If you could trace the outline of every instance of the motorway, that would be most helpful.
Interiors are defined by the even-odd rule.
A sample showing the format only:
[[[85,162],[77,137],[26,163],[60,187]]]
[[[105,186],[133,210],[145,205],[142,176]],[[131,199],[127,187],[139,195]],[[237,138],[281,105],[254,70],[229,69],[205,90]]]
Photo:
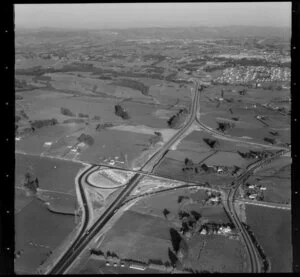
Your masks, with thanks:
[[[240,220],[235,209],[235,205],[234,205],[237,192],[240,185],[252,174],[262,166],[267,163],[274,159],[275,159],[289,151],[289,149],[282,147],[271,146],[253,142],[245,141],[238,138],[234,138],[228,135],[225,135],[210,128],[203,124],[200,120],[200,109],[198,113],[199,117],[196,117],[196,121],[201,128],[210,133],[217,136],[227,140],[240,143],[241,142],[253,145],[269,148],[282,150],[269,157],[265,159],[259,160],[252,164],[239,176],[235,179],[227,196],[227,198],[224,202],[224,207],[227,212],[227,214],[231,217],[232,221],[238,229],[243,239],[248,253],[249,261],[249,272],[260,273],[262,269],[260,257],[257,250],[256,246],[254,245],[248,232],[240,221]]]
[[[82,173],[78,180],[84,208],[83,224],[80,232],[76,239],[55,265],[47,274],[63,274],[68,270],[75,260],[84,250],[91,241],[100,231],[115,213],[124,201],[130,194],[145,175],[137,172],[127,183],[124,188],[93,225],[87,231],[86,229],[89,222],[88,210],[86,197],[84,195],[83,187],[84,183],[88,183],[88,176],[98,169],[97,165],[93,165],[89,169]],[[253,244],[251,239],[248,233],[240,222],[235,210],[234,201],[237,190],[242,181],[249,177],[255,169],[259,168],[262,164],[269,161],[269,159],[271,158],[259,161],[249,166],[247,170],[235,180],[229,193],[225,204],[225,208],[235,224],[240,231],[249,254],[250,266],[250,270],[253,272],[260,272],[261,268],[260,263],[260,259],[256,248]],[[242,142],[241,140],[225,136],[203,125],[197,117],[197,113],[199,109],[200,88],[198,92],[199,85],[195,82],[194,98],[190,113],[190,117],[183,128],[178,131],[164,146],[155,153],[152,156],[139,171],[146,173],[151,173],[154,167],[161,159],[168,150],[180,139],[196,120],[200,126],[211,133],[214,133],[227,139]],[[246,142],[246,143],[255,144],[257,143]],[[280,154],[276,153],[275,156]]]
[[[85,230],[89,220],[88,213],[87,203],[86,197],[82,197],[85,213],[84,222],[80,232],[76,239],[60,259],[48,273],[49,274],[61,274],[65,273],[74,261],[85,248],[88,244],[99,232],[114,214],[119,206],[133,190],[144,176],[141,174],[137,173],[128,181],[125,187],[89,230]],[[151,172],[156,163],[160,160],[168,149],[179,140],[194,122],[200,101],[199,100],[199,95],[198,91],[199,85],[195,84],[194,98],[190,113],[190,117],[183,128],[178,131],[166,144],[149,159],[141,169],[143,172]],[[87,178],[96,168],[92,166],[89,170],[89,173],[85,172],[79,177],[78,181],[81,193],[84,195],[83,186],[83,177],[87,182]]]
[[[239,230],[244,241],[246,246],[249,258],[250,272],[258,273],[262,271],[261,261],[256,247],[253,243],[249,234],[242,223],[240,221],[235,209],[234,203],[239,186],[243,184],[243,183],[253,172],[261,167],[266,164],[284,154],[287,150],[278,152],[272,156],[262,160],[260,160],[250,165],[243,174],[240,175],[232,184],[232,188],[228,194],[227,199],[224,203],[224,206],[227,212],[231,217],[235,225]]]

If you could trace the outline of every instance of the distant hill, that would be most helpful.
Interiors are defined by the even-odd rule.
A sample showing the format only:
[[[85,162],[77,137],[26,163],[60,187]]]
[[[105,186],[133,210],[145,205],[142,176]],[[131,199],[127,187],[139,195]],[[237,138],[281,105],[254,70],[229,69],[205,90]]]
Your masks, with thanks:
[[[183,38],[188,39],[215,38],[230,38],[253,37],[251,36],[267,38],[268,37],[280,37],[286,40],[289,40],[291,36],[291,29],[287,27],[267,27],[245,26],[227,26],[225,27],[193,27],[151,28],[137,28],[117,30],[115,29],[113,30],[117,32],[122,36],[133,39],[136,38],[160,38],[179,39]]]
[[[117,29],[101,29],[97,30],[71,29],[59,28],[43,27],[35,29],[16,28],[15,32],[17,36],[30,35],[45,37],[49,36],[68,37],[76,35],[85,36],[89,34],[107,35],[111,34],[115,35],[119,38],[126,39],[161,39],[163,38],[168,39],[204,39],[227,38],[261,37],[262,38],[279,37],[285,40],[290,40],[291,36],[291,28],[287,27],[269,27],[247,26],[227,26],[223,27],[157,27],[139,28]]]

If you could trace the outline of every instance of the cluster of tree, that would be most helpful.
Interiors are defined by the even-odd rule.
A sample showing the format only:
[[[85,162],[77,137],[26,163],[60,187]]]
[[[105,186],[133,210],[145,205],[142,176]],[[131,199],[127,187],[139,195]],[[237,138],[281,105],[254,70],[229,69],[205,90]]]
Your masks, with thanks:
[[[250,151],[245,153],[238,151],[237,151],[239,155],[243,158],[248,159],[253,159],[257,157],[263,159],[264,159],[270,156],[271,154],[272,156],[272,152],[266,150],[264,151],[258,151],[250,150]]]
[[[118,104],[119,105],[115,105],[115,113],[116,115],[121,117],[122,119],[126,120],[130,118],[129,114],[127,112],[122,106]]]
[[[78,124],[83,123],[86,121],[84,119],[80,118],[73,118],[65,120],[62,122],[67,124],[68,123],[77,123]]]
[[[61,68],[53,69],[55,68],[43,68],[40,66],[24,69],[17,69],[15,74],[26,75],[30,75],[41,76],[47,73],[51,73],[58,72],[56,73],[65,72],[71,72],[69,71],[78,72],[91,72],[95,75],[99,75],[98,79],[99,78],[104,79],[110,79],[113,77],[117,78],[121,77],[142,78],[149,78],[162,80],[164,78],[162,74],[154,73],[148,73],[129,71],[116,71],[112,69],[105,69],[93,66],[93,64],[76,62],[71,64],[65,65]]]
[[[149,94],[149,86],[147,86],[140,82],[135,80],[129,79],[122,79],[118,81],[114,84],[125,87],[129,87],[129,88],[141,91],[142,94],[147,95]]]
[[[239,95],[244,96],[246,94],[247,90],[245,89],[241,89],[243,90],[239,90],[238,93]]]
[[[58,124],[58,123],[57,119],[53,118],[52,119],[38,120],[34,120],[34,121],[30,123],[33,130],[34,131],[35,129],[39,129],[43,127],[49,126],[53,126],[57,124]]]
[[[114,126],[112,123],[104,123],[102,124],[97,124],[96,129],[96,131],[106,130],[104,129]]]
[[[181,196],[178,196],[177,202],[180,204],[182,201],[186,199],[187,200],[191,199],[187,196],[185,196],[179,195]]]
[[[213,173],[215,172],[213,168],[212,167],[208,167],[205,163],[201,164],[193,164],[195,163],[191,160],[187,158],[186,157],[184,161],[185,167],[182,168],[182,171],[187,172],[191,172],[197,174],[201,172],[201,170],[207,173]]]
[[[154,135],[149,138],[149,142],[150,146],[152,146],[159,142],[163,140],[162,134],[159,132],[154,132]]]
[[[172,116],[167,122],[170,128],[177,128],[183,123],[185,119],[188,114],[188,110],[185,108],[181,109],[180,109],[178,113]]]
[[[100,116],[96,116],[96,114],[93,118],[93,120],[96,120],[100,121]]]
[[[77,139],[79,142],[83,142],[89,145],[90,146],[94,144],[94,140],[92,136],[87,134],[82,133]]]
[[[80,113],[79,112],[78,117],[83,118],[89,118],[89,115],[87,114]]]
[[[200,230],[201,224],[200,220],[202,216],[201,214],[195,211],[191,211],[190,213],[183,211],[179,211],[178,216],[178,218],[182,221],[181,223],[182,225],[180,231],[183,233],[181,234],[186,234],[188,231],[191,235],[194,233]]]
[[[39,188],[39,183],[38,178],[34,178],[33,174],[28,171],[25,174],[24,187],[28,189],[28,190],[34,194],[38,193],[37,192],[37,188]]]
[[[220,142],[219,144],[219,141],[208,138],[203,138],[203,140],[208,146],[209,144],[209,147],[213,149],[218,146],[219,146]]]
[[[259,190],[258,188],[256,189],[247,189],[246,187],[245,192],[245,197],[250,198],[248,197],[252,194],[257,194],[256,198],[255,199],[259,201],[263,201],[264,200],[264,196],[263,191]]]
[[[90,250],[91,255],[92,254],[97,255],[101,256],[99,255],[104,255],[104,252],[102,250],[93,248]]]
[[[264,137],[264,141],[265,141],[272,144],[272,145],[276,143],[276,139],[272,138]]]
[[[218,126],[217,130],[222,131],[220,132],[224,132],[229,129],[235,127],[235,124],[231,122],[217,122]]]
[[[187,255],[188,251],[188,245],[187,243],[181,236],[178,232],[178,231],[173,228],[170,228],[170,232],[171,240],[173,250],[172,252],[170,248],[169,251],[169,255],[170,261],[173,267],[179,268],[183,266],[182,265],[180,261],[184,258],[183,257]]]
[[[164,217],[166,218],[170,213],[170,211],[169,210],[165,208],[163,211]]]
[[[61,107],[60,111],[62,112],[60,113],[66,116],[71,116],[71,117],[75,116],[75,114],[71,112],[68,108]]]
[[[231,223],[221,223],[210,222],[202,224],[202,229],[205,229],[208,233],[212,232],[216,232],[222,227],[231,227],[229,228],[233,229],[235,228],[234,224],[230,222]]]

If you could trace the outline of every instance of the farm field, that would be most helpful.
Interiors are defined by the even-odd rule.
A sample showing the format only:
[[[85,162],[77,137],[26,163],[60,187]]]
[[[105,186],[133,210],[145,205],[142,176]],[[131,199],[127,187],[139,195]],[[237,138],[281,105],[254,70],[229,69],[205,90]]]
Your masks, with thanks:
[[[251,137],[253,141],[257,142],[266,143],[263,139],[267,138],[276,139],[275,145],[290,143],[289,129],[290,123],[290,115],[284,115],[275,110],[263,107],[262,104],[272,103],[281,107],[285,107],[288,111],[291,106],[278,100],[283,99],[289,96],[289,91],[282,90],[284,91],[256,89],[246,89],[246,95],[242,96],[237,93],[243,88],[238,86],[234,87],[230,86],[213,86],[204,90],[202,98],[201,115],[201,121],[208,126],[214,129],[218,128],[218,122],[224,122],[226,121],[234,123],[234,127],[229,129],[225,132],[230,135],[240,137],[244,136]],[[221,91],[224,90],[224,101],[212,100],[216,97],[221,97]],[[261,115],[265,117],[264,123],[254,117],[258,115]],[[269,133],[277,131],[278,133],[275,137]],[[230,101],[225,101],[226,99],[230,99]],[[237,118],[238,120],[233,120],[233,118]]]
[[[107,274],[244,273],[256,267],[248,260],[249,249],[256,246],[264,260],[261,270],[267,272],[267,260],[271,273],[292,272],[291,205],[291,168],[292,160],[290,151],[266,164],[268,158],[282,150],[291,148],[291,70],[290,27],[244,26],[197,26],[169,25],[144,28],[142,23],[136,28],[126,27],[135,17],[133,6],[131,17],[119,29],[114,12],[100,29],[89,27],[86,21],[84,29],[51,26],[45,27],[27,28],[25,23],[15,28],[15,110],[15,155],[14,190],[15,246],[14,261],[16,274]],[[248,230],[252,242],[244,241],[239,222]],[[182,18],[193,19],[182,8]],[[45,10],[46,17],[53,16],[50,7]],[[22,7],[17,7],[15,17],[22,13]],[[263,166],[254,168],[261,161]],[[88,21],[93,20],[91,12]]]
[[[182,169],[184,166],[184,160],[176,160],[166,157],[163,160],[155,170],[155,174],[162,177],[183,181],[194,182],[198,183],[203,184],[207,182],[214,187],[225,186],[229,185],[233,181],[234,177],[232,176],[226,176],[213,174],[203,173],[198,173],[183,171]]]
[[[260,185],[266,188],[263,192],[264,201],[269,202],[277,203],[290,204],[291,202],[291,165],[292,159],[288,157],[282,157],[278,159],[267,165],[262,169],[248,179],[248,183],[251,185]]]
[[[184,263],[185,266],[198,270],[199,272],[204,271],[214,273],[242,273],[247,271],[245,264],[246,258],[246,252],[242,243],[238,240],[233,240],[226,238],[222,236],[212,235],[208,235],[204,240],[202,235],[197,235],[189,241],[190,250],[189,248],[189,254]]]
[[[138,134],[133,132],[114,130],[102,130],[99,132],[94,130],[94,128],[87,128],[85,132],[86,134],[90,134],[94,139],[94,144],[91,146],[83,150],[78,156],[79,160],[91,163],[108,163],[108,160],[115,160],[117,165],[124,167],[131,168],[135,165],[133,163],[134,159],[140,156],[142,152],[149,149],[149,139],[151,135],[142,134]],[[120,158],[116,161],[115,157]]]
[[[62,215],[55,213],[50,213],[44,203],[35,198],[28,205],[15,215],[15,252],[20,251],[20,257],[15,260],[15,269],[16,273],[27,274],[34,274],[37,268],[51,253],[64,239],[75,227],[74,216],[66,215]]]
[[[184,172],[182,171],[185,166],[185,159],[188,158],[195,164],[200,165],[204,163],[208,166],[214,166],[237,167],[244,169],[256,160],[254,159],[245,159],[237,152],[245,153],[251,151],[265,151],[265,148],[258,146],[250,146],[245,143],[237,143],[220,139],[202,131],[193,131],[179,143],[175,150],[172,150],[167,153],[161,163],[156,170],[157,174],[161,174],[161,176],[168,176],[169,178],[180,178],[177,180],[195,181],[198,179],[198,175],[206,180],[206,177],[204,173],[195,174],[191,172]],[[214,180],[219,177],[216,173],[215,176],[208,174]],[[206,141],[215,142],[212,148]],[[173,177],[171,176],[167,169],[169,167]],[[230,178],[230,175],[222,178]],[[270,152],[274,152],[269,150]]]
[[[198,190],[194,188],[179,189],[170,192],[164,192],[154,196],[144,198],[135,203],[129,210],[125,211],[121,217],[113,226],[107,234],[99,247],[102,253],[113,252],[121,259],[130,259],[147,263],[151,260],[159,260],[163,263],[170,262],[170,250],[174,247],[170,237],[171,229],[178,228],[180,221],[177,216],[182,212],[188,213],[192,212],[201,214],[202,222],[208,222],[218,224],[228,224],[231,222],[224,211],[222,205],[210,206],[204,206],[203,202],[207,197],[205,190]],[[215,272],[242,272],[244,264],[244,249],[241,243],[237,240],[232,240],[223,236],[195,234],[188,242],[188,253],[181,265],[186,268],[192,268],[193,270]],[[213,262],[211,255],[215,255],[216,249],[224,249],[225,252],[221,251],[218,252],[218,262]],[[180,197],[191,199],[192,202],[186,201],[178,202]],[[163,213],[164,208],[169,211],[167,217]],[[201,254],[199,257],[199,247],[201,250]],[[227,255],[225,261],[223,255]],[[130,225],[126,224],[130,221]]]
[[[292,252],[291,229],[291,215],[290,211],[276,209],[265,207],[261,207],[250,205],[246,205],[246,210],[247,224],[255,235],[256,239],[263,249],[266,255],[270,259],[271,265],[271,273],[288,272],[292,272]]]
[[[19,253],[19,257],[16,258],[15,263],[16,272],[23,274],[33,274],[39,265],[43,262],[50,256],[52,251],[67,237],[75,227],[74,216],[77,201],[75,189],[75,178],[78,171],[82,168],[82,164],[43,157],[30,155],[16,154],[15,185],[15,253]],[[25,173],[29,170],[39,181],[39,186],[36,197],[28,193],[23,186]]]
[[[47,190],[56,192],[67,193],[71,195],[76,196],[75,187],[75,177],[78,172],[83,166],[79,163],[75,163],[70,161],[66,161],[43,157],[30,155],[16,154],[15,185],[17,187],[21,187],[24,179],[25,173],[27,172],[28,168],[32,168],[34,175],[38,178],[39,182],[39,188],[43,190]],[[55,176],[55,179],[52,177]]]
[[[117,266],[119,267],[110,266],[106,266],[106,262],[93,259],[89,259],[88,261],[80,271],[79,269],[79,274],[130,274],[162,274],[165,272],[161,272],[157,270],[147,268],[143,271],[129,268],[128,266],[123,267]]]

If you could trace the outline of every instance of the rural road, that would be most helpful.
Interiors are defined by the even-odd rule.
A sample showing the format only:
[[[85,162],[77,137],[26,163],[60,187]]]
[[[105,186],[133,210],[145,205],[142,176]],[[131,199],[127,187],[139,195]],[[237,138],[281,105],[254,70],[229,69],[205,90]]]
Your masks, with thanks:
[[[238,199],[234,201],[237,202],[246,204],[259,206],[273,208],[281,209],[286,210],[291,210],[291,205],[289,204],[274,203],[262,201],[251,200],[245,199]]]
[[[56,264],[47,274],[62,274],[66,272],[75,260],[88,244],[99,232],[114,214],[119,206],[132,191],[143,177],[142,174],[137,173],[128,181],[125,187],[107,209],[103,213],[100,217],[90,229],[85,231],[88,221],[88,214],[87,201],[85,197],[82,197],[84,208],[86,213],[85,220],[79,236],[64,254],[60,260]],[[183,128],[178,131],[167,143],[149,159],[141,169],[141,171],[147,172],[151,172],[156,163],[158,162],[169,148],[180,139],[182,135],[186,132],[195,120],[199,102],[199,93],[198,91],[199,85],[195,83],[195,88],[194,97],[190,113],[190,117]],[[83,178],[85,178],[85,183],[91,171],[88,173],[84,172],[84,174],[79,177],[80,192],[84,194],[82,186],[83,186]],[[95,169],[93,167],[89,169]]]
[[[98,169],[95,164],[86,171],[77,179],[80,187],[80,191],[83,195],[82,197],[85,215],[84,222],[79,235],[77,238],[52,269],[47,274],[65,274],[76,259],[85,249],[89,243],[100,231],[115,213],[123,202],[130,194],[145,175],[137,172],[127,183],[124,188],[111,204],[107,208],[95,223],[87,230],[86,230],[89,219],[87,203],[87,199],[85,198],[82,185],[88,182],[88,176]],[[268,159],[257,162],[249,167],[234,183],[234,187],[229,194],[225,205],[234,222],[241,232],[248,250],[250,259],[251,269],[254,272],[260,272],[260,260],[258,256],[257,251],[251,240],[249,235],[239,220],[233,205],[236,192],[242,180],[250,175],[256,169],[260,167],[262,162],[267,162]],[[193,102],[190,113],[190,117],[183,128],[178,131],[164,146],[155,153],[152,156],[139,171],[146,173],[151,173],[154,167],[164,155],[185,133],[191,126],[195,120],[207,131],[213,132],[211,129],[202,124],[197,117],[197,113],[199,109],[199,100],[201,88],[198,90],[199,86],[196,82]],[[227,139],[234,141],[239,141],[241,140],[225,137]],[[223,134],[217,133],[218,137]]]
[[[227,198],[224,202],[224,206],[227,212],[231,217],[235,225],[239,230],[245,243],[247,250],[249,258],[250,266],[250,272],[258,273],[262,270],[260,258],[256,247],[253,243],[249,234],[242,223],[240,221],[235,209],[235,205],[234,204],[237,192],[239,187],[253,172],[261,167],[266,164],[284,154],[287,151],[280,151],[272,156],[265,159],[260,160],[250,165],[243,174],[242,174],[232,183],[232,187],[227,196]]]
[[[230,217],[231,217],[232,221],[239,230],[244,241],[247,249],[250,264],[250,272],[258,273],[262,270],[260,258],[256,247],[253,243],[249,234],[239,219],[236,212],[234,203],[236,194],[240,185],[256,170],[265,164],[289,151],[288,149],[281,147],[277,147],[246,141],[226,135],[225,135],[214,130],[201,123],[200,118],[200,108],[196,117],[196,121],[201,128],[210,133],[222,138],[223,139],[235,142],[243,142],[254,145],[262,146],[267,148],[280,149],[277,153],[265,159],[256,162],[248,166],[245,172],[244,172],[234,181],[225,201],[224,202],[224,207]],[[200,92],[199,95],[200,98]]]

